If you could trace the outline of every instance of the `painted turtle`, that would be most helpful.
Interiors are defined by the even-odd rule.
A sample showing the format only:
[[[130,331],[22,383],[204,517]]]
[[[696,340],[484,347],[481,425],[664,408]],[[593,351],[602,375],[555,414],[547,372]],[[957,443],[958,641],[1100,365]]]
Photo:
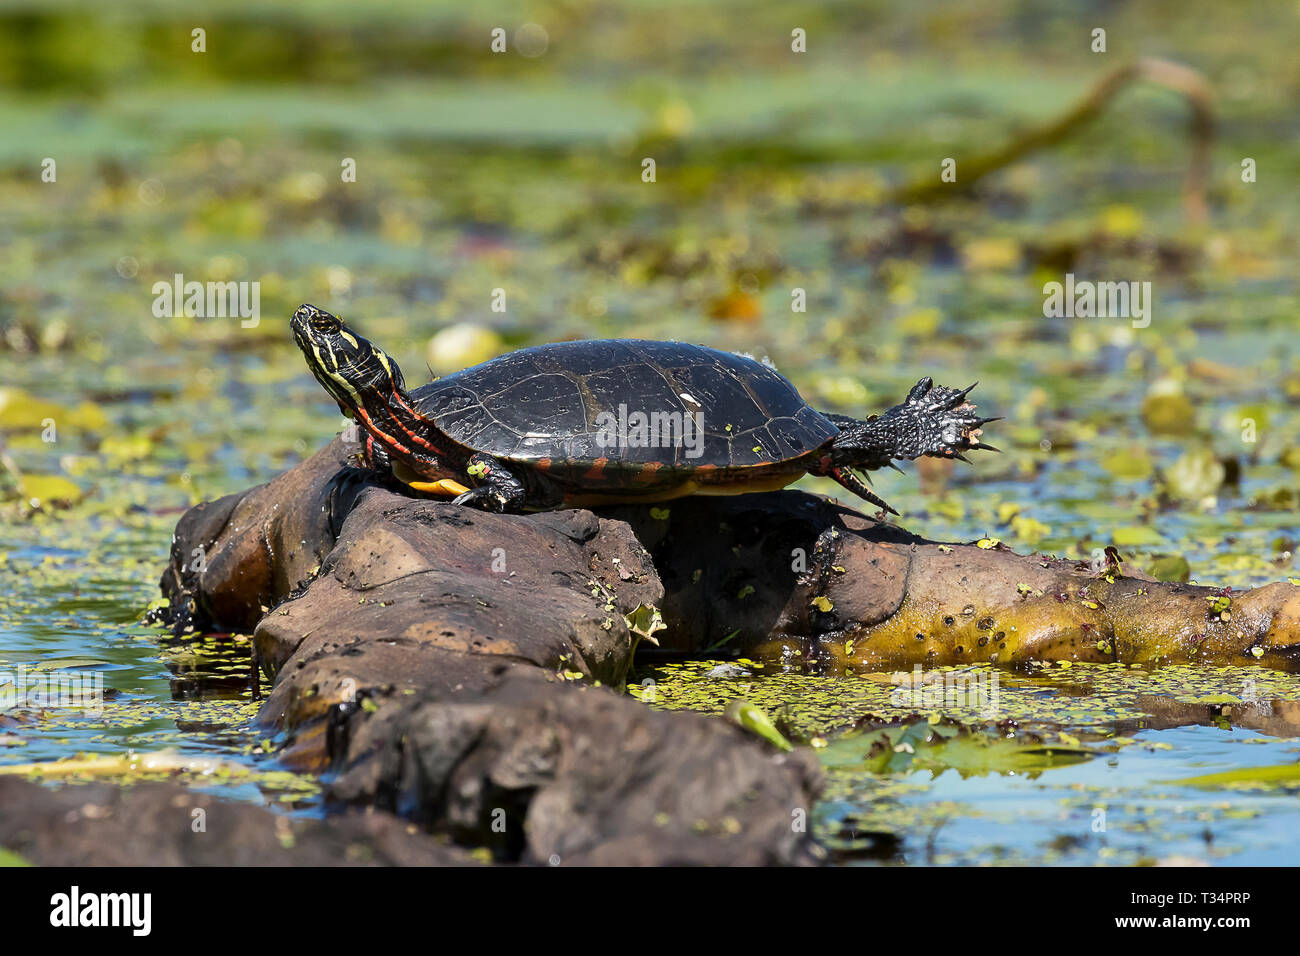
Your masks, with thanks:
[[[516,351],[408,391],[399,368],[387,354],[323,310],[304,304],[293,315],[290,326],[313,374],[362,431],[365,465],[392,474],[418,491],[501,512],[629,502],[651,503],[694,494],[728,495],[779,489],[808,473],[831,477],[855,495],[896,514],[856,473],[925,455],[962,458],[968,448],[996,450],[978,440],[982,425],[995,419],[977,417],[965,390],[935,386],[929,377],[919,380],[901,405],[865,420],[815,411],[775,369],[740,355],[677,342],[614,340],[562,342]]]

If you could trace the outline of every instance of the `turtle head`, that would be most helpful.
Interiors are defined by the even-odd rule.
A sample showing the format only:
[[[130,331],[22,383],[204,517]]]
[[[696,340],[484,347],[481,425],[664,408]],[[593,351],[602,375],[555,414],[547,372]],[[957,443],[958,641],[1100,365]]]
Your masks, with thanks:
[[[382,349],[351,330],[337,317],[308,303],[297,308],[290,321],[293,335],[315,377],[339,404],[344,412],[354,418],[359,408],[374,410],[387,405],[404,392],[405,386],[401,370]]]

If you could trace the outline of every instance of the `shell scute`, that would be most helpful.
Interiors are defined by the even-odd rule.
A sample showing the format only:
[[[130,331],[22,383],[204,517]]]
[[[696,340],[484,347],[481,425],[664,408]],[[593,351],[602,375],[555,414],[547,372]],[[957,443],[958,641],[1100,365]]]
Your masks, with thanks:
[[[550,474],[594,485],[670,483],[693,473],[793,462],[819,449],[838,433],[836,426],[805,402],[793,385],[769,367],[743,356],[687,344],[630,340],[556,343],[512,353],[414,390],[417,408],[453,439],[480,452],[546,469]],[[624,425],[636,414],[655,416],[649,442],[627,441],[611,446],[600,426],[612,417]],[[702,433],[680,431],[703,424]]]

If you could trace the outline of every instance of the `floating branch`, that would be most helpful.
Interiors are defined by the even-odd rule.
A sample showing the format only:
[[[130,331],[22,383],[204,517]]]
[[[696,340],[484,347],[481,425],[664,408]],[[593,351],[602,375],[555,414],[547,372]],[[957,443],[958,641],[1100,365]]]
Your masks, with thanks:
[[[1196,70],[1163,59],[1143,58],[1108,73],[1084,96],[1069,109],[1052,120],[1029,130],[994,152],[962,161],[961,189],[967,189],[987,175],[1012,164],[1034,152],[1063,142],[1101,114],[1121,91],[1135,82],[1145,81],[1180,93],[1191,109],[1189,132],[1191,159],[1183,188],[1183,206],[1189,222],[1203,223],[1207,216],[1206,193],[1209,175],[1210,153],[1214,135],[1213,97],[1208,81]],[[917,179],[898,190],[894,199],[905,202],[934,200],[954,188],[954,184],[939,182],[928,175],[924,180]]]

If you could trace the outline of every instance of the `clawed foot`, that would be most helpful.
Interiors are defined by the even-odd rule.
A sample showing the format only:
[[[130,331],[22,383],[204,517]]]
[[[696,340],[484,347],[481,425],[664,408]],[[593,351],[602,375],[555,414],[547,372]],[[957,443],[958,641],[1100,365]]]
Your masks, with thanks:
[[[927,376],[919,381],[910,391],[904,403],[896,410],[903,415],[912,418],[917,429],[915,439],[918,443],[917,455],[955,458],[969,462],[962,452],[973,449],[996,451],[1001,450],[979,440],[983,425],[1001,419],[997,417],[981,417],[975,414],[975,405],[966,398],[978,382],[960,390],[934,385],[933,380]]]
[[[506,513],[510,508],[510,503],[507,497],[490,486],[478,486],[452,499],[454,504],[471,506],[495,513]]]
[[[469,505],[497,513],[517,512],[521,510],[526,496],[526,490],[522,482],[502,463],[489,455],[479,453],[470,457],[466,466],[466,474],[478,483],[475,487],[456,497],[452,502],[461,505]]]

